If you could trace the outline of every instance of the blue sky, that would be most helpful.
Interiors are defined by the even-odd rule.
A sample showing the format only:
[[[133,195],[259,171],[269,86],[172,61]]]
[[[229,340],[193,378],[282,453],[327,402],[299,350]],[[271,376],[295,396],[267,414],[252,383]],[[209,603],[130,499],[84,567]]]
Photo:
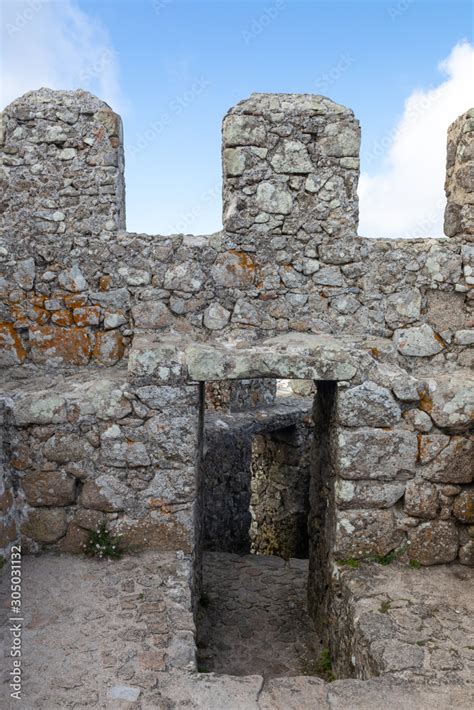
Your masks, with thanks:
[[[107,99],[123,116],[125,133],[128,229],[156,233],[179,231],[202,233],[220,229],[220,123],[228,108],[254,91],[320,93],[353,108],[362,125],[362,170],[366,176],[364,206],[378,201],[379,213],[386,214],[381,195],[399,190],[379,180],[392,173],[397,160],[394,129],[403,122],[407,99],[416,92],[428,102],[426,125],[442,124],[442,132],[453,118],[473,104],[466,88],[466,68],[472,60],[472,3],[453,0],[344,0],[134,0],[60,0],[40,3],[27,26],[4,51],[2,64],[7,68],[28,41],[33,63],[46,66],[45,77],[32,71],[24,77],[8,76],[8,93],[19,92],[45,84],[69,83],[63,89],[84,85]],[[455,91],[447,94],[452,110],[442,117],[430,98],[442,83],[456,82]],[[28,8],[28,2],[5,0],[9,20],[14,22],[21,8]],[[77,53],[64,55],[62,32],[69,44],[77,43]],[[58,24],[53,35],[39,32],[44,21]],[[439,231],[439,216],[428,218],[428,231]],[[453,57],[453,51],[464,39],[464,52]],[[451,64],[441,72],[438,63],[451,57]],[[379,222],[367,220],[369,230],[377,231]],[[34,47],[41,58],[49,53],[48,61],[35,60]],[[421,194],[419,203],[431,197]],[[418,225],[422,222],[418,203]],[[412,141],[417,146],[416,131]]]

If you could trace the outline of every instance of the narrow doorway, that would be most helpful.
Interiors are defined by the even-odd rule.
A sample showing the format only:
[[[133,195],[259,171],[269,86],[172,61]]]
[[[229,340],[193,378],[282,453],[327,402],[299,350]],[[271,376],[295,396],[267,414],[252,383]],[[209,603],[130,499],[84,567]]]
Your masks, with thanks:
[[[201,472],[203,523],[202,591],[197,616],[198,665],[201,671],[241,675],[261,674],[266,677],[318,674],[322,646],[308,611],[309,523],[311,462],[314,456],[313,386],[302,396],[276,382],[246,381],[246,383],[219,383],[219,407],[214,406],[215,389],[206,385],[203,462]],[[254,391],[254,396],[223,395],[227,386]],[[222,400],[238,404],[222,406]]]

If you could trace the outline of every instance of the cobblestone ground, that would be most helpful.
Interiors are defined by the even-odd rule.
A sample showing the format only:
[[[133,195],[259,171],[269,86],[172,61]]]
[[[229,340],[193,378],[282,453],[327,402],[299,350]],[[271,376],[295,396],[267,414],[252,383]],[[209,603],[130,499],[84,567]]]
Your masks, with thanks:
[[[464,685],[471,693],[474,689],[474,569],[459,564],[443,565],[414,569],[394,563],[387,566],[364,564],[358,569],[341,569],[341,593],[337,598],[334,611],[334,634],[338,636],[341,647],[346,648],[346,656],[357,655],[359,672],[364,676],[389,673],[407,679],[417,679],[422,675],[425,680]]]
[[[241,570],[229,587],[239,590],[245,617],[251,620],[252,627],[247,626],[248,676],[195,672],[193,624],[188,583],[190,560],[176,554],[152,552],[114,562],[98,561],[63,555],[26,556],[22,564],[24,628],[23,639],[23,685],[21,701],[9,700],[8,675],[11,665],[10,651],[8,566],[0,576],[0,608],[2,619],[2,651],[0,695],[0,710],[58,710],[86,708],[101,710],[433,710],[472,710],[474,698],[468,674],[473,672],[462,649],[473,650],[468,634],[472,626],[472,572],[452,565],[416,570],[371,565],[347,573],[354,584],[350,604],[354,618],[362,620],[365,611],[380,607],[387,595],[389,604],[379,616],[392,621],[398,635],[404,627],[413,630],[414,647],[429,651],[438,668],[446,669],[433,677],[426,664],[408,679],[387,671],[374,680],[339,680],[329,683],[317,677],[305,675],[268,678],[272,671],[280,673],[282,665],[290,675],[302,658],[294,638],[308,636],[308,621],[304,614],[304,596],[292,596],[291,590],[304,590],[303,562],[292,561],[288,569],[278,560],[256,562],[266,568],[261,585],[253,581],[261,575],[255,568],[255,558],[240,558]],[[275,617],[265,615],[266,602],[261,604],[257,615],[247,615],[252,605],[245,606],[245,596],[252,591],[250,599],[270,599],[280,610],[282,633],[288,633],[284,651],[270,628]],[[415,624],[421,608],[436,602],[434,612],[443,629],[429,625],[430,642],[420,648],[415,642],[425,638]],[[227,637],[230,647],[220,649],[227,671],[232,671],[232,638],[239,625],[235,616]],[[463,669],[443,652],[448,641],[461,653]],[[411,618],[403,615],[407,610],[395,601],[403,598],[412,599]],[[248,632],[268,628],[266,639]],[[238,568],[231,555],[223,555],[229,567]],[[275,595],[274,580],[278,578],[281,595]],[[396,637],[391,642],[394,651],[401,651]],[[298,615],[291,604],[298,604],[302,604]],[[225,572],[218,572],[225,589]],[[377,624],[378,636],[384,636]]]
[[[115,561],[102,561],[72,556],[59,555],[25,556],[22,563],[24,628],[23,633],[23,680],[22,701],[8,701],[10,692],[8,688],[11,659],[2,662],[2,682],[0,686],[0,708],[42,709],[59,708],[96,708],[121,707],[120,693],[131,698],[155,687],[158,672],[195,667],[194,623],[191,611],[188,581],[190,560],[172,553],[159,553],[154,552]],[[1,615],[8,617],[9,591],[7,570],[3,572],[0,588]],[[7,627],[2,623],[4,653],[7,657],[11,649]]]
[[[204,554],[203,569],[203,593],[198,634],[198,668],[202,670],[241,676],[258,674],[266,678],[281,676],[294,676],[314,673],[315,660],[319,658],[322,648],[307,611],[306,597],[308,566],[308,560],[293,559],[286,563],[279,557],[259,555],[240,556],[228,553],[208,552]]]

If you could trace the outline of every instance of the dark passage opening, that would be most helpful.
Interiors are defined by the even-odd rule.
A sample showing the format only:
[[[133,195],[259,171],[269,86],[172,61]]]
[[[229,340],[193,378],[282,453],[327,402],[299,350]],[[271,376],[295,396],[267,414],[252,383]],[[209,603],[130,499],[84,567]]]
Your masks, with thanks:
[[[259,674],[265,677],[300,675],[328,675],[327,663],[322,662],[323,649],[308,609],[308,586],[309,560],[314,543],[309,532],[317,529],[312,520],[310,500],[315,494],[313,471],[316,461],[314,435],[313,392],[305,391],[311,396],[296,396],[291,390],[282,397],[274,380],[251,380],[231,383],[207,383],[201,481],[203,544],[202,589],[197,618],[198,663],[200,671],[242,675]]]

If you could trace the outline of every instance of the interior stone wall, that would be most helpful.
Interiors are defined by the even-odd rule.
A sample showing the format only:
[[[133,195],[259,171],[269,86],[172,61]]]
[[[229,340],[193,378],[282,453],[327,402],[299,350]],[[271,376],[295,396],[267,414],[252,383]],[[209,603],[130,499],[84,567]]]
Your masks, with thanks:
[[[239,380],[231,381],[225,380],[210,382],[206,382],[206,408],[221,411],[236,412],[248,410],[259,406],[270,405],[274,403],[276,392],[276,381],[273,379],[254,378],[256,379]]]
[[[199,399],[197,385],[181,387],[133,387],[127,382],[126,371],[120,370],[99,379],[91,374],[78,380],[73,377],[37,380],[19,391],[17,383],[12,383],[9,407],[10,424],[8,446],[11,452],[10,462],[16,487],[17,518],[21,529],[24,550],[35,551],[51,546],[65,552],[80,552],[90,530],[105,522],[113,533],[119,535],[124,546],[129,550],[150,549],[193,551],[195,543],[196,472],[199,419]]]
[[[202,480],[203,500],[202,505],[205,549],[216,551],[248,554],[257,543],[261,552],[268,543],[269,529],[266,525],[269,510],[276,506],[280,512],[276,530],[283,546],[283,532],[287,543],[302,525],[301,517],[306,506],[308,475],[306,463],[311,425],[309,415],[312,400],[301,398],[285,398],[276,400],[274,405],[234,413],[206,412],[205,423],[205,438]],[[262,439],[272,440],[271,449],[265,449],[258,458],[260,483],[265,484],[265,494],[259,506],[255,505],[256,442]],[[296,465],[298,455],[303,465],[300,470]],[[279,461],[274,461],[273,454],[280,455]],[[292,430],[289,439],[283,433]],[[277,468],[282,479],[277,481]],[[254,526],[257,519],[261,525]],[[293,490],[295,481],[298,486]]]
[[[19,542],[20,538],[15,496],[14,495],[12,475],[8,446],[9,436],[9,428],[8,413],[6,402],[0,398],[0,569],[9,557],[12,545]]]
[[[256,554],[277,555],[286,558],[309,558],[308,530],[310,471],[310,454],[313,431],[311,416],[295,425],[254,437],[252,445],[250,514],[252,518],[250,529],[251,551]]]

